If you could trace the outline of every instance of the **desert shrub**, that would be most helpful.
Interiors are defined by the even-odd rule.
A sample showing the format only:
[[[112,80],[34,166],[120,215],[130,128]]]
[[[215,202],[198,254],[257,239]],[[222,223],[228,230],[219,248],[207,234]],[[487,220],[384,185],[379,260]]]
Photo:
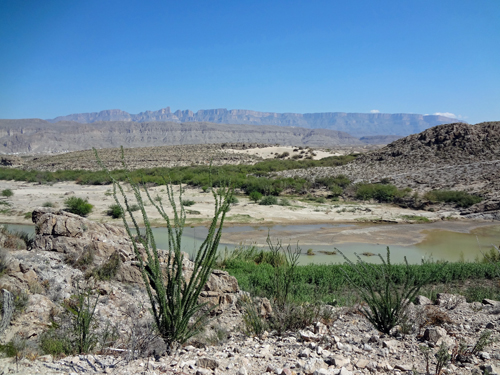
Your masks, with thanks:
[[[269,320],[268,324],[271,329],[276,331],[278,335],[282,335],[284,332],[292,330],[299,330],[304,329],[319,320],[320,315],[322,308],[321,304],[306,303],[300,304],[292,302],[287,302],[282,305],[273,305],[273,313]]]
[[[140,208],[145,228],[144,235],[141,235],[141,230],[130,208],[127,196],[122,186],[104,166],[94,148],[94,152],[98,162],[113,183],[113,194],[116,203],[120,205],[119,194],[124,202],[123,224],[132,242],[151,305],[151,312],[159,335],[165,343],[169,352],[203,330],[203,325],[212,309],[205,304],[199,304],[198,299],[213,269],[217,256],[217,250],[226,214],[229,210],[233,189],[224,186],[212,191],[215,202],[215,211],[209,227],[207,236],[194,256],[190,279],[186,281],[183,269],[182,235],[186,217],[182,196],[182,187],[176,200],[172,185],[166,182],[165,186],[168,202],[173,209],[173,220],[166,214],[163,204],[154,200],[146,188],[132,180],[130,173],[125,166],[123,148],[122,157],[126,178],[130,185],[136,201]],[[141,186],[143,187],[148,200],[157,210],[165,221],[167,226],[169,247],[166,253],[161,253],[156,244],[141,192]],[[160,256],[166,259],[166,264],[171,265],[165,270],[160,263]],[[127,217],[131,219],[133,223],[128,222]],[[142,244],[142,249],[139,248],[138,243]]]
[[[268,264],[272,266],[280,265],[285,263],[285,259],[283,254],[270,252],[259,248],[254,245],[245,245],[241,244],[230,251],[226,247],[223,253],[218,255],[217,263],[217,267],[224,268],[229,265],[239,262],[251,262],[254,264]]]
[[[85,217],[92,211],[93,207],[93,205],[89,203],[85,198],[85,200],[81,198],[75,197],[68,197],[64,202],[64,203],[66,207],[66,211],[76,214],[80,216]]]
[[[25,292],[24,290],[16,293],[13,293],[14,301],[13,299],[14,309],[14,316],[22,314],[25,310],[28,305],[29,301],[29,295],[26,290]]]
[[[475,195],[462,191],[435,190],[432,191],[428,192],[424,195],[424,199],[432,201],[442,202],[447,203],[455,203],[459,207],[466,208],[471,206],[484,200],[479,196]]]
[[[427,217],[415,215],[401,215],[401,218],[407,221],[410,221],[420,223],[427,223],[431,221],[427,218]]]
[[[43,354],[53,355],[54,357],[62,355],[69,355],[74,354],[74,349],[70,340],[66,333],[57,329],[59,328],[56,324],[52,323],[52,326],[46,331],[41,333],[39,339],[38,345]]]
[[[67,254],[64,260],[66,264],[67,264],[82,271],[86,271],[94,262],[95,254],[94,256],[95,251],[93,246],[86,246],[80,255],[76,252],[72,252]]]
[[[1,196],[6,197],[10,197],[14,195],[13,191],[10,189],[5,189],[1,191]]]
[[[233,205],[235,205],[239,203],[239,201],[237,197],[233,196],[231,199],[231,201],[229,203]]]
[[[287,157],[291,154],[290,153],[286,151],[281,154],[276,155],[276,158],[280,158],[282,159]]]
[[[92,275],[98,280],[109,280],[114,278],[118,272],[121,266],[121,259],[119,253],[115,251],[108,259],[108,260],[98,267],[93,270]]]
[[[122,217],[123,213],[122,209],[119,205],[115,204],[113,204],[109,206],[109,208],[106,213],[107,215],[112,217],[113,219],[117,219]]]
[[[315,185],[320,186],[325,186],[329,189],[332,189],[333,186],[337,186],[343,189],[350,185],[351,183],[350,179],[344,175],[340,174],[341,175],[334,176],[317,178],[315,181]]]
[[[391,183],[391,179],[387,177],[385,177],[380,180],[380,184],[389,184]]]
[[[480,352],[484,351],[484,349],[492,344],[497,341],[498,341],[498,339],[494,337],[490,337],[492,336],[492,331],[490,330],[484,330],[481,334],[480,336],[471,350],[471,354],[476,355]]]
[[[343,190],[339,185],[333,185],[330,187],[330,191],[334,197],[338,197],[342,195],[344,191]]]
[[[485,299],[499,300],[500,295],[500,291],[498,287],[494,287],[479,285],[469,287],[465,290],[464,295],[468,303],[475,302],[481,302]]]
[[[249,198],[250,200],[255,202],[256,203],[261,200],[263,195],[259,192],[257,191],[252,191],[251,193],[250,191]]]
[[[57,324],[54,320],[49,328],[39,336],[39,346],[44,354],[50,354],[54,356],[63,355],[85,354],[90,353],[97,347],[103,349],[111,343],[110,336],[117,337],[115,329],[110,328],[109,322],[104,325],[99,324],[96,318],[96,308],[99,297],[98,291],[90,287],[82,287],[77,283],[76,293],[68,299],[64,300],[63,305],[64,311],[59,317]]]
[[[278,200],[277,197],[273,196],[265,196],[260,200],[259,205],[276,205],[278,204]]]
[[[268,327],[266,320],[259,314],[257,307],[258,302],[248,297],[238,302],[244,307],[244,312],[242,316],[244,325],[244,333],[250,336],[261,335]]]
[[[280,199],[278,204],[281,206],[291,206],[290,200],[286,198],[282,198]]]
[[[51,201],[47,201],[45,202],[44,202],[42,206],[44,207],[51,208],[55,207],[54,203],[50,202]]]
[[[189,200],[185,199],[187,200],[182,200],[181,202],[182,206],[188,207],[194,205],[195,203],[195,201],[191,200]]]
[[[499,247],[497,247],[493,245],[491,249],[487,252],[483,254],[483,258],[481,260],[482,263],[495,263],[500,262],[500,254]]]
[[[11,230],[8,227],[8,225],[3,225],[5,226],[0,227],[0,232],[5,235],[4,247],[14,249],[28,249],[31,245],[33,241],[33,235],[26,232],[25,231]]]
[[[7,251],[3,248],[0,248],[0,277],[5,273],[8,268],[8,255]]]
[[[375,328],[384,333],[389,334],[392,328],[399,324],[405,317],[408,304],[416,297],[422,286],[429,282],[432,278],[432,273],[420,273],[408,264],[405,256],[405,268],[402,282],[396,283],[396,271],[390,260],[390,251],[388,247],[386,259],[379,255],[382,263],[378,268],[372,265],[363,261],[358,255],[356,264],[342,254],[346,262],[345,267],[355,272],[358,277],[356,280],[349,276],[349,273],[344,271],[346,278],[349,282],[357,291],[368,307],[362,307],[361,312],[373,325]]]
[[[95,319],[95,313],[99,295],[96,293],[94,297],[94,291],[89,288],[84,289],[77,286],[77,293],[70,299],[65,301],[63,306],[69,314],[71,318],[73,332],[73,346],[77,353],[81,354],[91,352],[97,343],[98,342],[98,338],[94,323]]]
[[[358,199],[367,200],[374,199],[380,202],[391,202],[397,197],[402,197],[408,194],[412,189],[399,189],[395,186],[391,184],[359,184],[356,186],[356,190],[355,197]]]
[[[18,359],[23,357],[23,353],[26,348],[27,344],[26,339],[16,336],[4,344],[0,344],[0,352],[4,353],[6,357],[15,357]]]

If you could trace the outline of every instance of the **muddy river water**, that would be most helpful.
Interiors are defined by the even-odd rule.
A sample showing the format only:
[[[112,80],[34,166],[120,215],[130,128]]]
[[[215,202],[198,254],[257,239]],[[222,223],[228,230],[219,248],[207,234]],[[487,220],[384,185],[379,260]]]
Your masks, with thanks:
[[[361,254],[386,254],[386,246],[390,246],[392,263],[402,262],[405,255],[410,263],[419,263],[424,259],[455,261],[473,261],[494,246],[500,245],[500,223],[495,222],[439,221],[434,223],[418,224],[345,224],[299,225],[249,226],[232,226],[224,228],[219,248],[222,252],[226,248],[231,249],[240,245],[255,245],[267,249],[266,240],[268,234],[273,241],[281,240],[283,244],[299,245],[302,249],[301,264],[317,263],[326,264],[344,262],[341,253],[331,254],[337,249],[353,260],[356,252],[366,261],[379,262],[378,257]],[[183,250],[191,253],[200,246],[207,233],[207,227],[185,227],[183,241]],[[155,238],[159,247],[166,249],[168,245],[167,232],[165,228],[154,228]],[[35,227],[27,225],[9,225],[9,229],[22,230],[33,233]],[[309,249],[314,253],[316,255],[306,255]]]

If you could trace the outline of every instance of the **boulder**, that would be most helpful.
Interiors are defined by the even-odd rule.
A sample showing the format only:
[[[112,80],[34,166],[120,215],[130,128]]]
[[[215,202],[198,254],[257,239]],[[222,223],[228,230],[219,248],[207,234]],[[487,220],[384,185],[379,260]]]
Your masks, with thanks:
[[[448,309],[453,309],[459,305],[465,303],[466,303],[466,299],[464,296],[452,294],[444,293],[438,293],[437,296],[436,301],[436,305],[447,308]]]
[[[420,295],[415,298],[416,305],[424,306],[427,305],[431,305],[433,304],[431,300],[424,296]]]
[[[117,280],[123,282],[142,284],[143,280],[138,264],[133,243],[125,229],[109,224],[97,223],[80,216],[67,212],[50,208],[36,208],[32,214],[32,220],[36,226],[36,234],[31,249],[39,251],[53,251],[77,256],[88,249],[92,249],[96,258],[96,263],[101,263],[109,258],[113,253],[118,252],[123,263],[117,275]],[[223,311],[228,305],[236,304],[239,288],[236,278],[221,270],[213,270],[200,296],[200,303],[207,303],[211,306],[219,305],[218,313]],[[190,261],[188,253],[183,253],[183,260],[182,267],[186,281],[190,280],[194,267],[194,263]],[[160,261],[166,269],[169,265],[168,256],[162,255]],[[142,245],[136,244],[140,252],[144,252]],[[30,273],[24,277],[35,278]]]
[[[81,253],[87,249],[92,248],[96,256],[101,257],[108,257],[115,252],[118,252],[123,262],[136,259],[132,242],[124,229],[109,224],[97,223],[82,217],[65,211],[48,208],[36,208],[32,214],[32,220],[36,227],[36,231],[32,246],[32,249],[49,251],[54,251],[67,254],[74,253]]]

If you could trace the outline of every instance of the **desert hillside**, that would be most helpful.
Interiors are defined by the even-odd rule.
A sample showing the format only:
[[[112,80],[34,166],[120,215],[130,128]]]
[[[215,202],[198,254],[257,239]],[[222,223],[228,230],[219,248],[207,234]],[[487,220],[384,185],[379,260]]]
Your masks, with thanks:
[[[356,182],[376,182],[387,179],[400,188],[409,187],[418,192],[423,192],[435,189],[463,190],[483,196],[487,199],[477,206],[476,210],[487,211],[500,209],[500,122],[487,122],[475,125],[460,123],[448,124],[434,127],[423,132],[400,139],[384,147],[361,156],[351,163],[340,167],[320,167],[312,169],[281,172],[284,176],[300,176],[314,179],[320,177],[339,174],[344,174]]]

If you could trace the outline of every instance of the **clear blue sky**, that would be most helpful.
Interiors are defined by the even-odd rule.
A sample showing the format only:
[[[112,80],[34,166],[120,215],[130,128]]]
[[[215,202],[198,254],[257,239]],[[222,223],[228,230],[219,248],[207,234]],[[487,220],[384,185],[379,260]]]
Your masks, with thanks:
[[[451,113],[471,123],[500,119],[500,0],[465,0],[265,1],[144,1],[105,1],[0,0],[0,118],[48,118],[75,113],[119,109],[132,113],[163,108],[196,110],[218,108],[300,113],[325,112],[442,113]]]

